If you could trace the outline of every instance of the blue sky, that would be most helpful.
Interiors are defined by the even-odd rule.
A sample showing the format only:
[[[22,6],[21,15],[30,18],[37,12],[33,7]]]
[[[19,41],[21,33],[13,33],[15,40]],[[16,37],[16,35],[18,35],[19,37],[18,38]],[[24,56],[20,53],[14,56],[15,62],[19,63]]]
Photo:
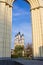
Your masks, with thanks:
[[[25,40],[25,46],[28,42],[31,43],[32,43],[32,30],[31,23],[32,25],[31,20],[30,7],[30,5],[26,2],[22,0],[17,0],[13,3],[12,14],[12,41],[11,48],[14,48],[14,41],[15,35],[19,32],[21,32],[21,35],[23,32]]]

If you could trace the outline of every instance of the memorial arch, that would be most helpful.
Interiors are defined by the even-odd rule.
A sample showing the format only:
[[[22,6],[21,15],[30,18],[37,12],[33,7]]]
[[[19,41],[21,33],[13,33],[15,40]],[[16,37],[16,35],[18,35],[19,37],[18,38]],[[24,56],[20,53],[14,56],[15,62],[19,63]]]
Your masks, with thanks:
[[[11,57],[11,50],[10,52],[11,48],[10,50],[11,42],[11,38],[12,24],[12,6],[13,8],[12,3],[15,1],[13,0],[0,0],[0,55],[1,59],[3,57]],[[33,56],[34,58],[38,58],[43,57],[43,0],[27,0],[27,2],[29,2],[31,7],[31,11],[32,23],[32,32],[33,46]]]

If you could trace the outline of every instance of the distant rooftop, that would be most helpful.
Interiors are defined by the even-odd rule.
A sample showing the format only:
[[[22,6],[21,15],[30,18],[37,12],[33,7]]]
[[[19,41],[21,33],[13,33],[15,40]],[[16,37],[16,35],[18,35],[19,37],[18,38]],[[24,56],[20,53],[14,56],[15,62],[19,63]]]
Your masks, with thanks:
[[[15,36],[15,37],[21,34],[19,33],[21,32],[18,32]],[[25,35],[23,34],[22,34],[21,37]]]
[[[24,36],[24,34],[21,35]]]

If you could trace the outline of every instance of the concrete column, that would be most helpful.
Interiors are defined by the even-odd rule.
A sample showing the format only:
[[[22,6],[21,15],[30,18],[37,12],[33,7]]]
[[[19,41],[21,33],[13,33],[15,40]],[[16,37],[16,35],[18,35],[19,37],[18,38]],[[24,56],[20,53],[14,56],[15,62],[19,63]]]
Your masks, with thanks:
[[[4,48],[4,31],[5,19],[4,20],[5,12],[5,3],[1,2],[0,3],[0,57],[1,59],[4,55],[3,56]]]
[[[43,7],[40,7],[40,18],[42,30],[42,41],[43,42],[43,11]],[[42,48],[41,46],[40,48],[42,49],[41,52],[41,56],[43,57],[43,43],[42,42]]]
[[[10,53],[8,55],[11,57],[11,36],[12,36],[12,7],[9,6],[8,8],[8,18],[7,19],[8,21],[7,21],[7,38],[8,38],[8,52]],[[7,45],[6,46],[7,46]],[[7,52],[7,51],[6,51]],[[7,53],[6,54],[7,54]]]
[[[10,11],[12,11],[10,6],[9,8],[9,5],[6,5],[6,9],[5,22],[5,57],[11,57],[11,31],[12,19],[11,21],[12,17],[11,19],[12,15],[11,16],[12,12]]]
[[[33,37],[33,54],[34,58],[41,57],[40,55],[40,51],[39,47],[42,46],[42,31],[40,18],[40,13],[39,9],[33,9],[35,10],[31,10],[32,16],[32,25]]]
[[[5,41],[5,45],[6,49],[5,54],[6,52],[6,57],[9,57],[9,51],[10,53],[9,48],[9,40],[10,42],[9,37],[10,37],[9,34],[10,36],[9,27],[9,5],[6,5],[6,21],[4,22],[6,22],[5,26],[6,30],[5,28],[6,33],[5,31],[5,38],[6,36]]]
[[[42,29],[42,35],[43,33],[43,8],[40,8],[40,15],[41,19]]]

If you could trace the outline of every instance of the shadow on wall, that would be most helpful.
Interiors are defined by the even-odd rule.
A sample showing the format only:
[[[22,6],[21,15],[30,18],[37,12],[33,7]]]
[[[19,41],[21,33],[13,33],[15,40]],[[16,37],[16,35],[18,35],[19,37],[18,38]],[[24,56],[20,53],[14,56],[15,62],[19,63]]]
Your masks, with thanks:
[[[37,55],[37,57],[35,57],[33,56],[34,61],[35,59],[39,60],[43,60],[43,46],[40,46],[39,49],[39,53],[35,55]]]
[[[39,49],[39,53],[41,58],[43,58],[43,46],[40,46]]]

